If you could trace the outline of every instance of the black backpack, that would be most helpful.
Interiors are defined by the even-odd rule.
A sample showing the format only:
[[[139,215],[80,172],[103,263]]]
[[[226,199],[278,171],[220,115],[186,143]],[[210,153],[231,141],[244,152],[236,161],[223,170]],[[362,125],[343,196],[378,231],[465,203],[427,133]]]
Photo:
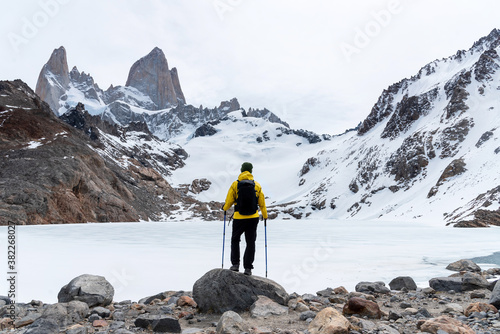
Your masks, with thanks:
[[[255,188],[255,182],[252,180],[243,180],[238,182],[238,188],[237,199],[236,203],[235,210],[236,211],[243,215],[252,215],[256,213],[257,209],[257,196]]]

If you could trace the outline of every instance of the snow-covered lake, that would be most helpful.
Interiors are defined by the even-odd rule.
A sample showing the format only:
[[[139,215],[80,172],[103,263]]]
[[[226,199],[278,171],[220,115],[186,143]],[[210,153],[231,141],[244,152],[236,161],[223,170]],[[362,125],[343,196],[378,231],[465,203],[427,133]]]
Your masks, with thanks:
[[[57,295],[61,287],[77,276],[85,273],[105,276],[115,286],[115,301],[138,299],[168,290],[191,290],[195,281],[209,270],[221,267],[223,222],[144,222],[140,223],[123,223],[35,226],[17,226],[18,302],[28,302],[35,299],[50,303],[57,302]],[[343,286],[352,292],[359,281],[383,281],[387,284],[397,276],[412,276],[419,286],[427,286],[430,278],[452,274],[444,268],[456,260],[490,255],[499,251],[500,228],[476,229],[459,229],[429,224],[403,222],[314,220],[292,221],[274,220],[267,223],[268,261],[268,277],[283,285],[288,292],[312,293],[325,288]],[[254,275],[265,276],[264,223],[259,224]],[[7,274],[7,228],[1,227],[0,238],[4,250],[0,259],[0,266]],[[224,268],[230,268],[229,259],[231,226],[226,226],[226,238]],[[0,284],[0,295],[6,295],[7,283],[4,278]],[[500,266],[496,259],[497,264],[480,264],[483,269]]]

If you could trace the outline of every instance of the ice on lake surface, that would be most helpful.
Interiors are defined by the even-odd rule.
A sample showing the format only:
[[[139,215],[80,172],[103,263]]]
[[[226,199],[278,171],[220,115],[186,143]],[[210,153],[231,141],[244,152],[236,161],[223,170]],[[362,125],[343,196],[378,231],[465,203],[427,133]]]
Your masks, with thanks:
[[[34,299],[50,303],[56,302],[59,289],[81,273],[105,276],[115,287],[115,302],[130,299],[134,301],[163,291],[180,290],[191,291],[195,281],[210,269],[222,267],[223,222],[157,222],[35,226],[17,226],[18,302],[28,302]],[[268,277],[282,285],[288,292],[311,293],[330,287],[343,286],[352,292],[359,281],[382,281],[387,284],[396,276],[410,276],[422,287],[428,286],[429,278],[451,275],[444,267],[457,260],[491,255],[499,251],[498,243],[500,228],[462,229],[410,222],[314,220],[291,221],[283,220],[269,220],[267,224],[268,264]],[[264,223],[259,223],[254,275],[265,276]],[[224,268],[229,268],[231,224],[226,229]],[[485,258],[492,263],[479,263],[483,269],[500,266],[497,257]],[[7,280],[1,280],[0,295],[6,295]],[[0,240],[7,240],[7,229],[3,226],[0,230]],[[6,251],[0,261],[0,267],[7,271]],[[242,237],[241,254],[245,244]]]

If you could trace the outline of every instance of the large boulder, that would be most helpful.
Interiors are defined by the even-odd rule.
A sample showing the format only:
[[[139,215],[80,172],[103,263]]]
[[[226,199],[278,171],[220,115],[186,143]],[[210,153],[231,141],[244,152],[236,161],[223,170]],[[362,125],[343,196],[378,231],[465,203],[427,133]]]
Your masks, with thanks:
[[[450,264],[445,268],[448,270],[460,272],[462,271],[477,272],[481,272],[481,268],[475,263],[471,260],[466,259],[462,259],[462,260],[457,261]]]
[[[482,276],[478,274],[470,272],[466,272],[463,276],[453,277],[444,277],[432,278],[429,282],[430,287],[437,291],[449,291],[462,292],[481,289],[487,289],[489,286],[489,282]]]
[[[491,296],[488,303],[498,308],[500,308],[500,279],[495,285],[495,286],[492,292]]]
[[[197,304],[200,311],[205,312],[223,313],[230,310],[238,312],[248,310],[257,299],[259,295],[265,296],[282,305],[287,305],[289,297],[284,288],[277,283],[269,279],[256,276],[247,276],[240,273],[222,269],[213,269],[196,281],[193,287],[193,297]]]
[[[104,277],[95,275],[84,274],[75,278],[62,288],[61,289],[58,295],[58,300],[60,304],[74,300],[85,302],[89,307],[96,306],[107,306],[112,302],[114,294],[114,288]]]
[[[332,307],[327,307],[318,313],[312,322],[309,324],[308,331],[311,334],[348,334],[351,324],[345,317]]]
[[[485,313],[489,312],[498,313],[498,309],[494,306],[493,305],[479,302],[475,303],[473,303],[468,306],[464,311],[464,315],[468,317],[475,312],[485,312]]]
[[[389,284],[390,289],[393,290],[398,290],[398,291],[403,289],[412,290],[416,290],[417,286],[415,282],[412,277],[406,276],[401,276],[393,279]]]

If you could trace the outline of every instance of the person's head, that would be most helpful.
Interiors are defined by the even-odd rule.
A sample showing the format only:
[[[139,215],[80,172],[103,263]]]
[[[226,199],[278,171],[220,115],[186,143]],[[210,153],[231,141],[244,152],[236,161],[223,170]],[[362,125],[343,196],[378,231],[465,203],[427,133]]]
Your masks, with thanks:
[[[252,164],[248,162],[244,162],[241,167],[241,172],[243,172],[247,171],[251,173],[252,173],[253,166]]]

